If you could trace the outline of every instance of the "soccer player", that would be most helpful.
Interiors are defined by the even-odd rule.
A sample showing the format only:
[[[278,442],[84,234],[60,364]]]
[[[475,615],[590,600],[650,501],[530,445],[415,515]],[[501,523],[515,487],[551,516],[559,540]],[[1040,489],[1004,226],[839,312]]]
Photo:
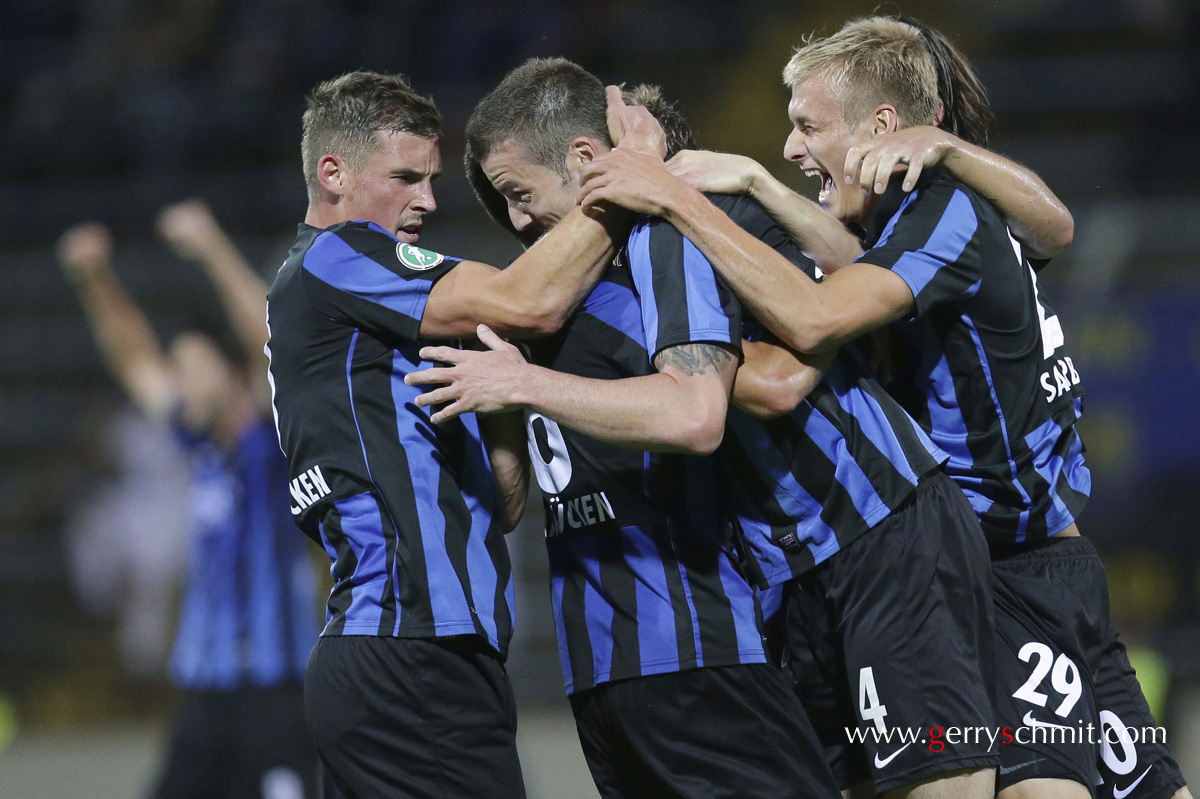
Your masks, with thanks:
[[[797,278],[789,264],[714,210],[699,193],[649,158],[621,150],[591,166],[587,200],[616,202],[637,211],[662,214],[694,241],[764,325],[801,352],[819,352],[892,323],[907,343],[910,360],[893,389],[949,458],[945,469],[968,496],[990,540],[995,578],[999,723],[1027,733],[1003,751],[997,786],[1002,797],[1087,796],[1139,797],[1191,796],[1166,744],[1133,739],[1125,728],[1155,726],[1122,646],[1109,626],[1106,579],[1097,553],[1075,526],[1091,485],[1075,423],[1082,409],[1081,379],[1065,347],[1061,324],[1040,293],[1028,254],[1014,238],[997,207],[943,169],[922,170],[910,195],[895,180],[880,194],[840,177],[855,148],[912,125],[934,125],[946,103],[939,95],[939,67],[921,30],[896,19],[872,18],[851,22],[836,34],[799,48],[783,74],[793,94],[788,112],[794,124],[784,155],[822,178],[821,201],[838,219],[863,226],[869,250],[819,284]],[[1046,729],[1076,730],[1091,723],[1119,742],[1099,744],[1086,735],[1047,737]]]
[[[472,415],[436,428],[414,403],[422,390],[404,385],[403,376],[423,364],[418,352],[427,340],[473,336],[480,321],[512,336],[555,332],[613,256],[612,237],[603,225],[574,210],[560,221],[561,232],[548,236],[503,271],[418,248],[425,216],[437,208],[431,183],[440,171],[441,117],[432,101],[414,92],[404,76],[357,72],[318,85],[310,95],[303,119],[302,155],[310,207],[268,296],[271,368],[279,437],[292,474],[292,511],[303,530],[325,546],[336,582],[328,601],[328,622],[310,658],[305,687],[306,713],[320,754],[340,789],[356,798],[407,796],[517,797],[525,795],[516,751],[514,702],[503,664],[512,631],[512,576],[503,534],[519,517],[526,497],[521,420],[492,419],[481,425]],[[622,213],[607,223],[624,225]]]
[[[181,692],[168,751],[151,796],[169,798],[255,795],[297,797],[316,796],[317,756],[303,723],[302,682],[307,655],[318,635],[315,577],[309,548],[290,519],[286,468],[269,418],[267,382],[262,378],[266,287],[240,256],[205,206],[195,202],[167,208],[160,218],[160,233],[172,244],[200,262],[217,289],[240,346],[222,346],[219,338],[195,330],[179,334],[165,353],[146,319],[124,290],[110,266],[112,243],[107,229],[92,223],[66,231],[59,244],[58,257],[82,300],[102,355],[135,404],[149,417],[174,427],[190,457],[192,486],[188,507],[193,530],[187,581],[170,668],[171,679]]]
[[[598,788],[604,797],[754,796],[831,797],[838,793],[813,731],[781,671],[767,662],[754,592],[736,565],[717,463],[708,455],[720,443],[739,342],[712,283],[692,292],[694,316],[673,317],[675,340],[663,348],[649,350],[626,246],[558,335],[529,343],[534,359],[550,368],[539,373],[561,382],[560,402],[528,415],[529,450],[544,500],[554,616],[563,671],[582,746]],[[558,221],[576,208],[577,170],[592,154],[609,148],[603,84],[579,66],[563,59],[534,59],[515,69],[477,105],[467,126],[467,171],[485,205],[504,209],[503,223],[526,244],[562,229]],[[653,248],[680,249],[684,242],[672,228],[641,223],[628,240]],[[485,331],[481,340],[501,353],[499,368],[520,370],[528,365],[515,349]],[[460,352],[444,347],[425,351],[425,358],[455,362]],[[608,413],[595,412],[594,402],[572,388],[605,394]],[[408,376],[413,383],[442,382],[443,368]],[[635,99],[653,104],[664,117],[674,112],[645,89]],[[443,424],[460,413],[452,404],[432,417]],[[417,399],[420,405],[436,404],[447,390],[439,389]],[[709,326],[725,328],[717,342]]]
[[[993,638],[986,544],[967,501],[937,467],[943,455],[873,380],[859,355],[849,348],[830,363],[805,365],[812,395],[786,416],[765,422],[731,409],[720,455],[727,472],[718,480],[682,473],[695,489],[682,501],[665,492],[659,501],[701,519],[736,510],[759,587],[786,584],[819,618],[809,618],[813,656],[791,666],[809,708],[776,697],[778,707],[815,720],[837,779],[844,787],[874,773],[879,791],[897,789],[937,776],[937,789],[958,796],[989,796],[997,755],[964,741],[937,753],[865,736],[874,768],[846,741],[847,729],[887,732],[885,724],[917,727],[962,717],[989,726],[993,716],[983,672]],[[695,247],[664,221],[645,218],[636,225],[608,279],[624,289],[595,290],[585,303],[585,315],[546,350],[534,349],[535,367],[496,341],[492,354],[433,349],[426,356],[456,365],[409,377],[409,381],[450,383],[418,400],[422,403],[452,402],[435,421],[466,411],[532,410],[531,455],[538,470],[545,461],[548,529],[564,668],[584,749],[603,793],[611,795],[664,749],[680,748],[670,690],[656,683],[704,685],[715,678],[706,668],[665,679],[644,676],[654,664],[642,663],[641,676],[580,684],[574,678],[600,639],[605,652],[644,652],[655,628],[630,628],[616,620],[641,615],[648,590],[619,592],[632,568],[635,588],[660,572],[668,550],[636,546],[634,499],[611,502],[615,526],[574,535],[557,520],[562,508],[599,496],[625,473],[634,498],[670,482],[655,472],[670,463],[659,451],[711,451],[723,438],[732,362],[725,352],[746,355],[734,385],[734,398],[764,416],[783,414],[772,405],[770,372],[795,356],[759,338]],[[525,236],[538,236],[575,200],[577,175],[611,146],[603,126],[604,92],[598,81],[568,62],[533,62],[517,70],[478,106],[468,127],[468,173],[490,179],[476,193],[495,191],[507,199],[512,227]],[[709,724],[737,730],[736,738],[754,749],[765,746],[739,710],[715,699],[710,722],[693,710],[687,750],[702,754],[706,765],[690,767],[716,786],[728,786],[755,761],[729,765],[701,736]],[[787,235],[753,201],[714,197],[735,219],[798,265],[807,263]],[[611,754],[625,728],[645,728],[640,748],[620,763]],[[652,686],[666,704],[648,720],[639,701]],[[613,453],[612,475],[596,478],[597,452]],[[895,593],[909,580],[928,587],[922,596],[902,599]],[[579,582],[614,606],[575,600]],[[863,690],[854,706],[847,671]],[[682,541],[695,537],[694,523],[678,530]],[[724,506],[712,504],[718,487],[729,493]],[[528,126],[532,108],[543,109],[536,128]],[[891,696],[886,707],[878,702],[877,683]],[[610,444],[629,448],[619,461]],[[917,795],[930,795],[930,785],[913,787]]]

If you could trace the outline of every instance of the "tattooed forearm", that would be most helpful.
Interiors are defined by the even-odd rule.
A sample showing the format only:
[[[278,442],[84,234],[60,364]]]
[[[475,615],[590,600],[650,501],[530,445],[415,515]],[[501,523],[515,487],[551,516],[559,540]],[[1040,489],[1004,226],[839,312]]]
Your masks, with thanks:
[[[719,373],[736,365],[735,356],[728,350],[720,345],[710,344],[688,344],[671,347],[664,350],[655,357],[655,366],[660,372],[669,366],[686,376],[701,375],[711,371]]]

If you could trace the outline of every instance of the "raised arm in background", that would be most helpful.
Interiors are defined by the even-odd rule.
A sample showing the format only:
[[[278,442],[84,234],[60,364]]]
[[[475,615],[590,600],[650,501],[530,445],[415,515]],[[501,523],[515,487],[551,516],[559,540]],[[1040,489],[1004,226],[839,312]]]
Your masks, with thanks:
[[[68,230],[59,240],[56,254],[64,270],[79,295],[99,349],[112,373],[143,412],[156,420],[166,421],[177,399],[171,369],[163,350],[147,319],[122,286],[111,267],[112,240],[107,228],[95,223],[87,223]]]

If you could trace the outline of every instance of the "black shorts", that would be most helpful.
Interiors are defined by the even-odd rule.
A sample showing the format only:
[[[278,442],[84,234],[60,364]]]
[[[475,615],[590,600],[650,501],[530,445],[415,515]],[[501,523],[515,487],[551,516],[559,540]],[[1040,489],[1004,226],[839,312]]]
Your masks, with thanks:
[[[995,726],[991,694],[994,639],[988,549],[974,512],[957,486],[940,472],[923,480],[910,499],[875,527],[828,560],[785,585],[783,657],[841,788],[872,778],[879,793],[953,770],[996,766],[1000,757],[985,730]]]
[[[480,637],[469,635],[432,639],[350,636],[321,637],[309,658],[304,695],[308,724],[330,778],[347,799],[397,799],[401,797],[493,797],[497,799],[523,799],[525,794],[515,740],[516,712],[508,677],[498,655]]]
[[[1123,647],[1110,625],[1107,580],[1101,560],[1090,541],[1076,536],[1028,546],[1015,553],[992,552],[997,635],[998,723],[1012,730],[1012,743],[1001,748],[1002,760],[997,777],[997,790],[1031,778],[1071,779],[1084,785],[1098,797],[1169,798],[1185,781],[1163,736],[1142,733],[1157,728]]]
[[[279,797],[283,799],[299,799],[317,796],[317,754],[304,723],[302,688],[298,685],[270,688],[248,687],[226,690],[183,691],[172,725],[169,749],[151,796],[155,799],[190,799]]]
[[[766,663],[694,669],[606,683],[570,696],[582,748],[600,795],[606,799],[648,799],[740,797],[793,797],[837,799],[839,795],[815,735],[782,670]]]

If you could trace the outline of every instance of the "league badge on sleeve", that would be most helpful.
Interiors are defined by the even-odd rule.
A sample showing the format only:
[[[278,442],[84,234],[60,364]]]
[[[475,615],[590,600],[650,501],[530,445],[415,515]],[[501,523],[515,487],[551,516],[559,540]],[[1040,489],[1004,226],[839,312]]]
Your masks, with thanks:
[[[423,271],[435,267],[444,261],[444,255],[401,242],[396,245],[396,254],[401,263],[412,270]]]

